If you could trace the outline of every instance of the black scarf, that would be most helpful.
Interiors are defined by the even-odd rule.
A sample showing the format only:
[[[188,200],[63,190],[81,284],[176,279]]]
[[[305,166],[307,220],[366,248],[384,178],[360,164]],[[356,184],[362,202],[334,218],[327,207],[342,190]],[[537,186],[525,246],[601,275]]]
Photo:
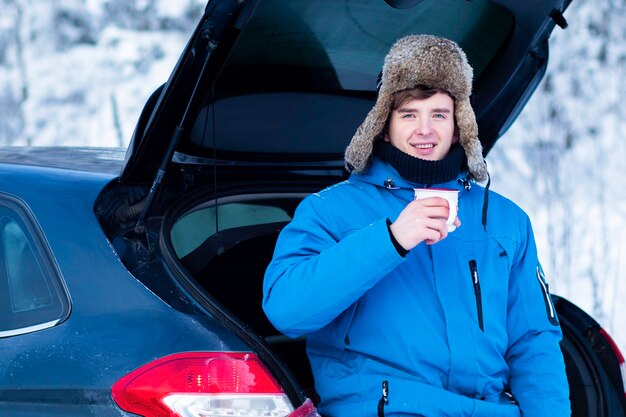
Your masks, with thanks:
[[[441,160],[434,161],[426,160],[407,154],[389,143],[384,141],[379,141],[375,146],[375,151],[376,155],[393,166],[403,179],[413,183],[430,185],[444,183],[455,179],[465,166],[467,161],[464,149],[457,143],[452,146],[447,156]]]

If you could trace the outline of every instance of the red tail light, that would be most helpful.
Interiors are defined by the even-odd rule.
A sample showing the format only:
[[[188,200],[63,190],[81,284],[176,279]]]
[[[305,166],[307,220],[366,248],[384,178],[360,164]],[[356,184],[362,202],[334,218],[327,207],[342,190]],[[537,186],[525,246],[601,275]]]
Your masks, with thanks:
[[[626,397],[626,365],[624,357],[615,342],[612,338],[604,329],[600,328],[599,332],[611,347],[619,363],[620,368],[622,377],[622,382],[624,386],[624,392]]]
[[[249,416],[287,416],[293,411],[293,407],[280,386],[255,354],[247,353],[217,352],[192,352],[172,355],[158,359],[139,368],[117,381],[112,388],[113,399],[122,409],[146,417],[160,417]]]

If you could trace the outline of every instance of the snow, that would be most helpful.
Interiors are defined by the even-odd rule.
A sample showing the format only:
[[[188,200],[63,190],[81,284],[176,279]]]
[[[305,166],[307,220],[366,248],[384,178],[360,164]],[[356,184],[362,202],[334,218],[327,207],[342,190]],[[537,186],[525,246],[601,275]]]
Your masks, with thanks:
[[[626,27],[626,6],[623,1],[609,0],[580,1],[575,0],[565,14],[570,26],[565,30],[556,27],[550,42],[551,52],[547,75],[514,125],[499,141],[487,158],[492,179],[492,188],[518,203],[532,219],[541,260],[553,293],[564,296],[594,316],[626,352],[626,288],[626,204],[621,178],[626,156]],[[155,88],[166,81],[192,31],[205,4],[204,0],[33,0],[0,0],[0,145],[18,145],[127,146],[144,102]]]
[[[593,315],[614,338],[622,350],[626,352],[626,316],[622,300],[626,299],[626,265],[624,237],[626,233],[626,201],[621,179],[626,153],[626,104],[623,99],[626,95],[625,69],[626,61],[626,6],[611,1],[579,2],[572,4],[565,14],[570,26],[565,30],[556,28],[550,41],[551,54],[546,77],[516,122],[494,148],[488,157],[493,189],[517,202],[529,215],[532,220],[540,256],[553,293],[563,296]]]
[[[0,20],[0,110],[3,116],[0,126],[0,144],[45,146],[49,145],[114,146],[126,146],[144,103],[157,86],[166,81],[192,31],[206,2],[200,0],[174,1],[143,1],[130,3],[120,0],[82,2],[78,0],[25,2],[16,0],[4,0],[3,16]],[[21,39],[21,48],[10,38],[16,33]],[[132,14],[137,14],[138,27],[133,27]]]

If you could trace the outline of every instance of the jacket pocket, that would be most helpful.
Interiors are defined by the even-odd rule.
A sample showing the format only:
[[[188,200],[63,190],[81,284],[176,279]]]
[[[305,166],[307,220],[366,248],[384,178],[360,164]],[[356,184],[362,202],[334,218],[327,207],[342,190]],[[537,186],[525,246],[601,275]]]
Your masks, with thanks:
[[[474,292],[476,304],[477,312],[478,324],[480,329],[484,332],[483,313],[482,298],[479,278],[477,264],[476,260],[473,259],[469,261],[469,266]]]
[[[557,317],[556,312],[551,296],[549,292],[549,288],[543,272],[539,264],[536,269],[536,274],[541,290],[549,322],[554,326],[558,326],[559,324]]]
[[[355,316],[355,313],[359,303],[357,300],[344,314],[345,315],[341,318],[340,329],[341,329],[340,336],[342,339],[340,343],[343,343],[343,347],[344,349],[351,344],[350,335],[349,337],[350,328]]]

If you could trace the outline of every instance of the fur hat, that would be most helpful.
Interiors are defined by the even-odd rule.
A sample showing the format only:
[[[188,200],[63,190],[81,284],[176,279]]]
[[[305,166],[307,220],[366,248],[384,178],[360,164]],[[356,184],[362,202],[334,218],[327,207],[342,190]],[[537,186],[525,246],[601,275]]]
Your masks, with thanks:
[[[487,179],[487,168],[482,153],[482,146],[478,138],[478,126],[469,99],[472,87],[473,72],[462,49],[454,41],[430,35],[411,35],[400,39],[392,46],[384,61],[381,83],[376,103],[354,135],[345,152],[345,164],[348,171],[364,172],[371,162],[374,141],[382,132],[391,110],[394,92],[413,88],[419,85],[441,89],[450,93],[455,103],[455,118],[459,131],[459,141],[467,156],[469,171],[476,180],[483,181]]]

